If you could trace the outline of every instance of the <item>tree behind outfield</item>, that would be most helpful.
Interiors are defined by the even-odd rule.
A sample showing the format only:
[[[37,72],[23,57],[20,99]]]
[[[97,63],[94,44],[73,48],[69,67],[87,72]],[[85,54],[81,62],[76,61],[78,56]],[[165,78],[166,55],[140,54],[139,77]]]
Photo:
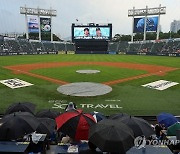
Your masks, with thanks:
[[[51,39],[51,34],[50,33],[48,34],[42,34],[41,36],[41,40],[44,41],[50,41]],[[35,40],[39,40],[39,34],[37,33],[29,33],[29,38]],[[53,41],[64,41],[57,36],[58,35],[53,34]],[[26,34],[25,33],[22,37],[18,37],[21,38],[25,39],[26,38]]]
[[[176,38],[180,38],[180,30],[176,33],[170,32],[170,31],[167,33],[160,32],[159,37],[159,39],[167,39]],[[116,42],[123,41],[131,41],[131,35],[127,35],[115,34],[115,35],[112,40],[112,41]],[[148,32],[146,35],[146,40],[156,40],[156,34],[157,36],[156,32]],[[134,36],[134,41],[141,41],[143,40],[144,34],[142,33],[136,33]]]

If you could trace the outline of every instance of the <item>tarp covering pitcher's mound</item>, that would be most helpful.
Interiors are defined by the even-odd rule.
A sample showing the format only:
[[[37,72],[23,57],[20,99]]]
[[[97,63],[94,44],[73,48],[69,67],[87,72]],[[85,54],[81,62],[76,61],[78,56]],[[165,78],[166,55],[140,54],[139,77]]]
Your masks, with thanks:
[[[77,83],[72,83],[64,85],[61,86],[57,88],[57,91],[63,94],[73,96],[79,96],[84,97],[88,96],[89,97],[94,96],[98,96],[106,94],[112,91],[112,88],[110,86],[98,83],[88,82],[75,82]]]
[[[78,70],[75,72],[82,74],[95,74],[101,72],[98,70],[91,70],[87,69],[89,70]]]

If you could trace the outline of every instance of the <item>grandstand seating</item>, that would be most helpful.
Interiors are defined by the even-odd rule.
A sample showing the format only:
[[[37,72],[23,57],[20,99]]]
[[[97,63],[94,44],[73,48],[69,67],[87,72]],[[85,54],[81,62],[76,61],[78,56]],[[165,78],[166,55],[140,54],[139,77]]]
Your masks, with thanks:
[[[154,43],[152,47],[151,52],[155,52],[158,53],[156,52],[161,53],[162,51],[162,50],[166,44],[166,42],[158,42]]]
[[[3,42],[4,44],[3,40],[0,40],[0,52],[4,51],[3,50]]]
[[[32,45],[35,52],[38,52],[45,51],[43,44],[40,42],[31,42]]]
[[[55,50],[55,48],[54,43],[48,42],[43,42],[44,50],[47,52],[54,52]]]
[[[4,42],[4,47],[3,48],[8,50],[8,52],[21,52],[22,50],[22,49],[18,42],[16,41],[18,40],[10,39],[6,39]]]
[[[128,42],[120,42],[118,48],[118,52],[127,52],[127,50],[129,46]]]
[[[75,45],[71,43],[66,43],[66,51],[75,51]]]
[[[108,48],[108,52],[114,51],[120,53],[131,52],[138,52],[145,53],[149,52],[154,53],[179,53],[180,51],[180,40],[163,40],[158,42],[152,41],[134,42],[135,43],[123,42],[110,42]]]
[[[140,48],[141,44],[139,43],[133,43],[129,44],[129,46],[128,51],[130,52],[134,51],[132,52],[139,52],[140,50]]]
[[[65,53],[70,52],[74,53],[76,49],[74,44],[73,43],[65,42],[47,42],[31,41],[24,39],[17,39],[7,38],[2,41],[0,41],[0,52],[14,52],[18,53],[23,52],[31,53],[36,52],[36,54],[40,52],[48,53],[51,52],[61,52]],[[108,47],[108,52],[123,53],[129,52],[130,53],[134,52],[149,53],[166,53],[164,54],[171,53],[180,53],[180,39],[176,39],[178,40],[162,40],[157,42],[153,41],[133,42],[134,43],[128,42],[109,42]]]
[[[0,44],[0,52],[3,52],[3,44]]]
[[[66,51],[66,48],[65,43],[54,43],[55,47],[55,50],[59,52],[60,51]]]
[[[118,52],[118,48],[119,44],[118,42],[111,42],[110,44],[109,42],[108,51],[109,52]]]
[[[140,52],[151,52],[152,46],[153,46],[153,42],[148,42],[146,43],[142,43],[142,44],[140,48]]]
[[[173,52],[173,53],[177,52],[178,49],[179,51],[180,42],[178,41],[170,41],[166,43],[166,44],[162,50],[162,52],[170,53]]]
[[[21,46],[23,52],[33,52],[33,48],[31,44],[28,40],[24,39],[19,39],[18,41],[20,46]]]

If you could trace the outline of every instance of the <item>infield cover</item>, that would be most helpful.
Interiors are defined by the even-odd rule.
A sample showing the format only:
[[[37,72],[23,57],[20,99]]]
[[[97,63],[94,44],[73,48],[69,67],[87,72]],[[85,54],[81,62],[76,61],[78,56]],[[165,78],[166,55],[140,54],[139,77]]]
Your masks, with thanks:
[[[61,86],[57,88],[57,91],[63,94],[71,96],[77,96],[84,97],[89,96],[87,97],[93,96],[97,96],[104,95],[112,91],[112,88],[110,86],[98,83],[88,82],[75,82],[77,83],[72,83],[64,85]]]

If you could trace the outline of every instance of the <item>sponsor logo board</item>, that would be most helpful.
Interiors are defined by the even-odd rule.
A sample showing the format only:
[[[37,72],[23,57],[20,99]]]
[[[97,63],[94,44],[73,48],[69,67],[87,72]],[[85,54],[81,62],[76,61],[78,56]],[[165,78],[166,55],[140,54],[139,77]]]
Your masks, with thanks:
[[[1,83],[12,89],[20,88],[34,85],[32,84],[27,82],[16,78],[12,79],[0,80],[0,84]]]
[[[180,83],[169,81],[164,80],[161,80],[153,82],[143,85],[142,86],[144,87],[158,90],[162,90],[160,91],[167,89],[171,87],[179,84]]]

